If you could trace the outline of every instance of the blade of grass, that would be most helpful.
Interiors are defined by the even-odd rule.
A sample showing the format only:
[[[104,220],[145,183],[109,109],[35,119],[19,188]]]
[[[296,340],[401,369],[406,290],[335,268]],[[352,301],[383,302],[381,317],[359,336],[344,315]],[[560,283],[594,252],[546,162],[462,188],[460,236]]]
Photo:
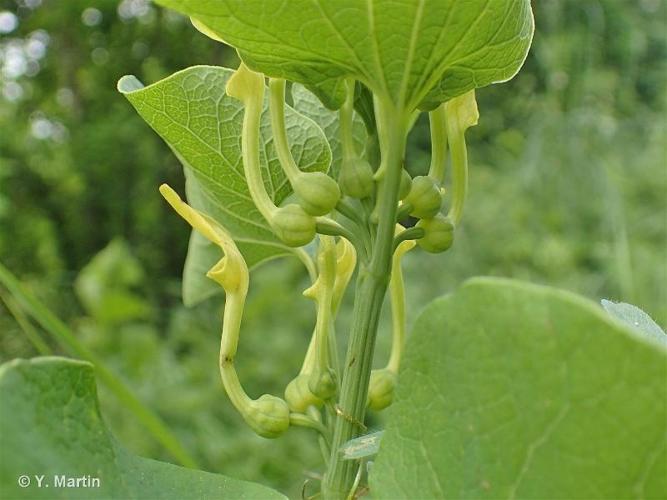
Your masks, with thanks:
[[[16,277],[0,263],[0,282],[23,309],[66,350],[72,354],[92,363],[99,378],[128,410],[132,412],[141,423],[153,436],[160,443],[185,467],[198,468],[196,461],[189,454],[169,429],[161,418],[143,404],[131,391],[120,378],[108,369],[100,358],[80,342],[66,324],[64,323],[33,295],[25,289]]]
[[[6,308],[13,317],[18,325],[35,349],[42,355],[48,356],[52,353],[51,349],[42,338],[38,331],[15,302],[9,295],[0,292],[0,301],[3,302]]]

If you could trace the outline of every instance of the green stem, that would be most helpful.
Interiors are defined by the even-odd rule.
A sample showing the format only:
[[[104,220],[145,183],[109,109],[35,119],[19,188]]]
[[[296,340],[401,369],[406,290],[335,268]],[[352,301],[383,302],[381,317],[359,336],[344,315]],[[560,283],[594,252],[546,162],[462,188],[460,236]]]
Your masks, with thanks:
[[[105,366],[102,360],[79,341],[70,329],[33,295],[25,289],[15,277],[0,263],[0,282],[26,311],[69,352],[93,364],[98,377],[148,431],[161,444],[185,467],[198,468],[197,463],[183,447],[161,419],[141,402],[119,378]]]
[[[321,436],[325,439],[325,442],[328,442],[328,431],[324,425],[320,422],[304,414],[296,413],[290,413],[290,425],[295,425],[307,428],[313,429],[319,432]]]
[[[382,150],[384,167],[381,202],[376,237],[370,262],[360,269],[356,290],[352,325],[335,424],[330,462],[323,484],[324,499],[344,499],[353,485],[356,473],[356,462],[341,459],[340,449],[343,444],[363,431],[367,395],[379,316],[390,279],[398,195],[407,131],[407,118],[385,102],[379,102],[382,120],[381,132],[385,137],[380,143],[387,148]]]
[[[341,224],[327,217],[316,217],[316,231],[318,234],[330,236],[340,236],[348,240],[352,244],[359,255],[364,255],[365,249],[362,238],[359,235],[357,231],[354,232]]]
[[[364,225],[363,219],[359,213],[357,208],[352,205],[347,201],[341,198],[338,202],[335,208],[341,214],[353,222],[360,226]]]
[[[411,203],[405,203],[404,201],[398,209],[397,212],[396,222],[400,222],[407,218],[412,211],[413,211],[414,207]]]
[[[419,227],[413,227],[404,230],[394,238],[394,249],[398,248],[401,243],[408,240],[416,240],[424,237],[425,233],[424,229]]]

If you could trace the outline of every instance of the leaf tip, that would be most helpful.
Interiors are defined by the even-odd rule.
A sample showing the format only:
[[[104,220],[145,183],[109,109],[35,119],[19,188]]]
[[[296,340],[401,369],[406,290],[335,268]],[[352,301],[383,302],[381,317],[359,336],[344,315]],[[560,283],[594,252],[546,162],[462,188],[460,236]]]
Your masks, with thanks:
[[[117,84],[117,88],[120,93],[125,94],[131,93],[144,88],[144,85],[133,75],[126,75],[119,79]]]

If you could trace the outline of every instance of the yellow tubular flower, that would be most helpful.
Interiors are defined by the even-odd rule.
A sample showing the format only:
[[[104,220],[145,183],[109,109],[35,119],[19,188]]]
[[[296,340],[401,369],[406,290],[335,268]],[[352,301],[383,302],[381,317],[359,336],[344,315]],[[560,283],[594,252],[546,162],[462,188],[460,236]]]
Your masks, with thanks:
[[[318,350],[319,344],[323,339],[317,335],[321,334],[322,322],[316,327],[312,337],[301,369],[298,376],[289,383],[285,392],[285,398],[289,405],[291,410],[302,413],[310,406],[321,407],[324,401],[312,393],[309,388],[310,375],[317,369],[320,361]],[[340,238],[335,247],[336,255],[335,272],[331,297],[331,313],[330,326],[335,317],[343,295],[356,266],[356,252],[353,245],[346,239]],[[303,295],[318,301],[318,309],[326,307],[327,299],[323,301],[317,298],[323,296],[320,290],[323,285],[321,280],[316,279],[312,287],[305,291]]]
[[[223,385],[232,403],[252,429],[259,435],[269,438],[277,437],[286,431],[290,423],[289,409],[285,400],[266,394],[253,401],[242,388],[233,364],[237,349],[242,316],[249,285],[249,273],[245,260],[228,232],[218,223],[208,216],[195,210],[180,199],[176,192],[164,183],[160,188],[160,192],[177,213],[206,238],[220,247],[224,256],[206,275],[221,285],[226,293],[226,302],[224,311],[219,362]]]
[[[309,243],[315,236],[315,218],[306,213],[302,207],[297,204],[291,204],[278,208],[266,191],[262,178],[260,166],[260,125],[265,87],[263,75],[250,70],[242,63],[238,69],[227,82],[226,91],[229,96],[239,100],[244,104],[244,114],[242,130],[242,152],[244,173],[252,200],[275,234],[287,245],[291,247],[298,247]]]
[[[416,243],[414,240],[405,240],[398,245],[392,258],[392,267],[389,287],[392,316],[392,344],[390,357],[386,367],[378,370],[372,370],[368,393],[368,404],[370,408],[379,411],[390,405],[393,399],[393,393],[399,368],[405,337],[406,326],[405,321],[405,292],[401,264],[401,260],[405,254],[415,247]],[[402,225],[396,224],[396,234],[400,234],[404,229]]]
[[[336,271],[333,289],[332,300],[332,313],[335,319],[337,314],[341,301],[355,269],[357,260],[356,251],[353,244],[345,238],[340,238],[336,245]]]
[[[318,266],[318,278],[312,286],[302,293],[305,297],[314,299],[317,303],[317,318],[316,322],[314,367],[309,379],[309,387],[312,393],[319,398],[325,400],[331,398],[336,392],[336,382],[330,367],[330,357],[329,346],[332,324],[332,306],[333,292],[336,274],[336,249],[334,237],[321,235],[317,258]]]
[[[444,104],[446,127],[446,132],[450,147],[452,164],[452,197],[451,206],[447,217],[456,227],[460,222],[467,190],[468,178],[468,163],[465,136],[465,131],[478,123],[479,114],[475,97],[475,91],[472,90],[462,95],[454,98]]]

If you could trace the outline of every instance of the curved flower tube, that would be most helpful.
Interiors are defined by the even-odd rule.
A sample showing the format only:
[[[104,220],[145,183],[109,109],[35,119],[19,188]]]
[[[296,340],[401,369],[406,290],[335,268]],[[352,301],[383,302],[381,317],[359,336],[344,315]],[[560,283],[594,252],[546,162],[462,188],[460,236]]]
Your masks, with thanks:
[[[292,411],[304,413],[310,406],[320,407],[324,404],[324,400],[312,393],[309,387],[309,380],[321,361],[319,346],[321,341],[322,324],[318,322],[311,338],[305,358],[299,373],[288,385],[285,391],[285,398]],[[356,266],[356,252],[354,246],[346,239],[340,238],[335,246],[336,257],[335,264],[335,275],[331,291],[330,326],[329,337],[333,336],[333,328],[332,323],[336,316],[343,295]],[[319,287],[324,286],[322,281],[317,282],[317,277],[313,286],[304,292],[305,295],[318,301],[318,319],[320,311],[325,307],[327,301],[326,296],[323,301],[318,300]],[[327,251],[332,251],[329,247]]]
[[[392,346],[389,360],[385,368],[371,371],[371,375],[368,393],[368,404],[370,408],[378,411],[385,408],[391,404],[405,339],[406,322],[405,315],[405,293],[401,262],[404,255],[416,246],[415,240],[403,240],[397,245],[392,258],[391,276],[389,285],[392,320]],[[396,235],[403,234],[404,228],[397,223],[396,228]]]
[[[353,126],[354,100],[355,84],[353,80],[347,80],[345,84],[346,92],[346,98],[339,112],[340,139],[342,150],[342,161],[338,180],[342,193],[353,198],[362,199],[372,196],[374,189],[373,169],[368,161],[360,157],[355,147],[352,130]]]
[[[285,80],[273,78],[269,82],[269,99],[272,129],[275,147],[279,161],[303,209],[309,214],[315,216],[321,216],[331,212],[338,202],[341,194],[340,189],[336,181],[323,172],[302,172],[296,164],[289,148],[288,138],[285,123]]]
[[[164,183],[160,188],[160,193],[181,217],[206,238],[220,247],[224,256],[206,275],[222,286],[227,294],[224,312],[219,360],[220,371],[223,385],[232,403],[252,429],[261,436],[269,438],[276,438],[286,431],[290,424],[290,414],[287,402],[277,397],[265,394],[256,400],[251,399],[242,387],[234,367],[234,361],[238,344],[241,321],[249,284],[249,273],[245,260],[231,237],[223,227],[210,217],[193,209],[179,198],[176,192]]]
[[[429,112],[430,133],[431,143],[431,160],[428,175],[440,186],[444,179],[446,155],[447,153],[447,130],[445,104],[443,103],[435,109]]]
[[[331,398],[336,392],[337,384],[330,363],[329,343],[333,321],[332,316],[332,309],[333,293],[336,275],[336,247],[334,237],[321,235],[317,258],[318,266],[318,278],[312,286],[302,293],[305,297],[314,299],[317,303],[317,314],[315,338],[315,360],[309,380],[309,388],[314,395],[323,400]]]
[[[264,93],[264,76],[249,69],[242,63],[238,69],[227,82],[226,91],[228,95],[243,102],[245,108],[242,129],[242,151],[244,172],[252,200],[271,227],[274,233],[287,245],[293,247],[303,246],[311,241],[315,235],[315,219],[304,211],[302,207],[296,204],[291,204],[278,208],[273,202],[266,191],[262,178],[260,166],[259,135]]]
[[[475,91],[472,90],[462,95],[454,98],[444,104],[446,119],[446,131],[451,150],[452,170],[452,197],[451,206],[447,217],[456,227],[460,222],[467,191],[468,177],[468,163],[465,139],[465,131],[478,123],[479,114],[475,97]]]
[[[331,308],[334,318],[336,317],[339,307],[346,289],[350,281],[356,267],[357,260],[357,256],[354,245],[346,239],[340,238],[336,245],[336,266]]]

